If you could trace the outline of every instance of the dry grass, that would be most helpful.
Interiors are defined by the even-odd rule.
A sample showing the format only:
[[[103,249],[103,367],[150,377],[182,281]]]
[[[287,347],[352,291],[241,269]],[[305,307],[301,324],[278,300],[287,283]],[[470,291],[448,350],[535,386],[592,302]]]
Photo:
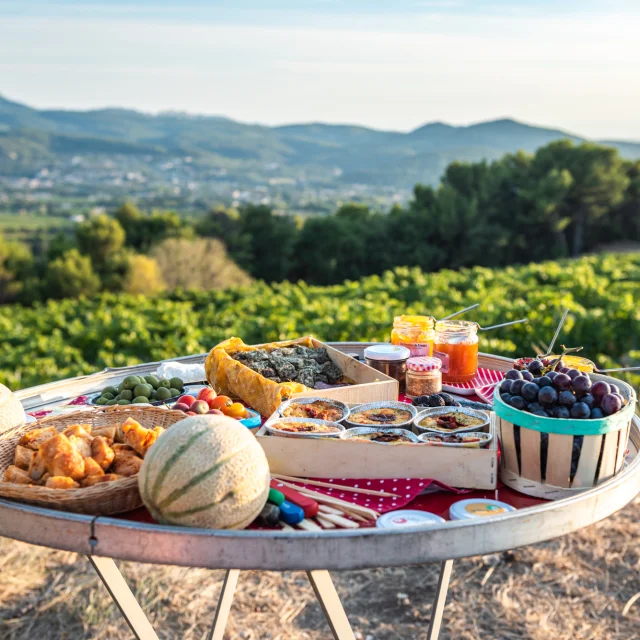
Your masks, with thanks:
[[[503,640],[631,640],[640,638],[640,598],[624,608],[640,590],[640,499],[608,520],[573,535],[506,554],[456,562],[441,637],[450,640],[498,639]],[[3,640],[64,639],[108,640],[132,637],[86,559],[71,553],[55,552],[0,538],[0,636]],[[424,640],[426,633],[438,568],[434,566],[356,571],[333,575],[358,639],[362,640]],[[319,640],[331,637],[304,573],[242,573],[225,638],[237,640]],[[223,572],[125,563],[120,566],[161,638],[190,640],[207,638],[220,586]]]

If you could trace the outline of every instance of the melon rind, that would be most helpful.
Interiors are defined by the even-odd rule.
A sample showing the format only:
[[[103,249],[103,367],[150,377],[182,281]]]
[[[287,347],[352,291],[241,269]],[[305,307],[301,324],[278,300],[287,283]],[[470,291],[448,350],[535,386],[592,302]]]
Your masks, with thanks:
[[[183,526],[220,529],[238,529],[246,527],[257,517],[267,500],[270,478],[268,462],[263,450],[249,430],[233,419],[223,416],[208,415],[190,417],[174,425],[152,446],[144,460],[139,475],[139,486],[142,499],[153,517],[161,523]]]
[[[22,426],[26,420],[26,416],[21,403],[12,393],[8,388],[0,384],[0,434],[16,427]]]

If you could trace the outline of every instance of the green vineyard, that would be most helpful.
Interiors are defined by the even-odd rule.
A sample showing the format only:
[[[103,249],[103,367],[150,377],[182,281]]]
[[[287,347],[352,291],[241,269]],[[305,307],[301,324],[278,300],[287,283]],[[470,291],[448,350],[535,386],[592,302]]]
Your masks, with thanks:
[[[530,323],[493,331],[481,335],[481,351],[511,356],[533,355],[544,350],[565,307],[571,310],[558,344],[584,347],[582,354],[594,360],[601,367],[640,364],[640,253],[619,255],[605,255],[494,270],[483,268],[425,273],[417,269],[403,268],[340,285],[321,287],[299,283],[263,284],[212,292],[182,292],[160,297],[104,294],[90,299],[68,299],[23,307],[12,305],[0,307],[0,382],[14,389],[97,371],[107,366],[122,366],[204,352],[228,336],[240,336],[249,344],[310,334],[326,341],[388,341],[394,316],[406,313],[429,314],[438,318],[477,301],[482,305],[468,316],[485,326],[528,316]],[[637,388],[640,384],[640,375],[625,377]]]

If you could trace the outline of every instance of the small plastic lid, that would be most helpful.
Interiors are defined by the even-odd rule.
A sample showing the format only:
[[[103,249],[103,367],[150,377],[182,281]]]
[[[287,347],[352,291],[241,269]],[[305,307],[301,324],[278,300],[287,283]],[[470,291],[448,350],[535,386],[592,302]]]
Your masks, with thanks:
[[[489,517],[515,511],[516,509],[509,504],[495,500],[487,499],[466,499],[452,504],[449,510],[449,516],[451,520],[466,520]]]
[[[376,522],[376,526],[382,528],[397,528],[421,525],[432,525],[446,522],[444,519],[432,513],[416,510],[398,510],[381,515]]]
[[[410,357],[411,353],[409,349],[402,346],[383,343],[378,344],[367,347],[364,351],[364,357],[367,359],[383,361],[401,361],[406,360]]]
[[[442,366],[442,362],[438,357],[425,356],[423,357],[411,357],[407,362],[407,368],[412,371],[424,372],[440,370]]]

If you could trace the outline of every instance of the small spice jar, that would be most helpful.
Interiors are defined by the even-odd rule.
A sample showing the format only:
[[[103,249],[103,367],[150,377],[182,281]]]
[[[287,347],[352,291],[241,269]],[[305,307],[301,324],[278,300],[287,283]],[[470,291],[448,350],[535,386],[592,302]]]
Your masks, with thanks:
[[[426,395],[431,395],[442,391],[442,379],[441,368],[442,364],[441,360],[435,357],[412,357],[407,361],[406,382],[406,395],[411,399]]]
[[[397,380],[399,384],[399,391],[404,392],[405,385],[406,363],[410,356],[410,350],[403,346],[382,343],[367,347],[364,351],[364,356],[366,364],[384,374]]]

